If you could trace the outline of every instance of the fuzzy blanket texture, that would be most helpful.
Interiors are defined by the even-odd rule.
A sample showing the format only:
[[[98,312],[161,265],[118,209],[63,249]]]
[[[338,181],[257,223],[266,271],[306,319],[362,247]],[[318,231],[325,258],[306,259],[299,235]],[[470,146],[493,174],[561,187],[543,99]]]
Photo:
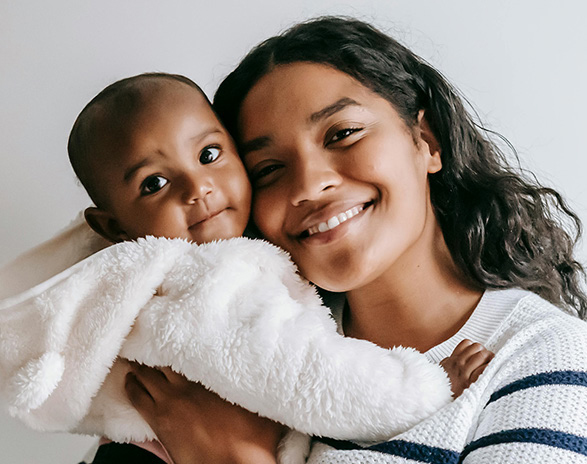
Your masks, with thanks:
[[[446,373],[415,350],[402,348],[382,349],[369,342],[343,337],[313,287],[301,278],[285,252],[261,240],[237,238],[197,246],[185,241],[150,237],[110,246],[99,238],[79,218],[62,233],[0,270],[0,392],[10,414],[37,430],[103,435],[119,442],[153,440],[154,433],[128,401],[123,386],[128,367],[125,359],[153,366],[169,366],[210,389],[226,399],[305,434],[366,442],[382,441],[411,427],[449,402],[451,395]]]

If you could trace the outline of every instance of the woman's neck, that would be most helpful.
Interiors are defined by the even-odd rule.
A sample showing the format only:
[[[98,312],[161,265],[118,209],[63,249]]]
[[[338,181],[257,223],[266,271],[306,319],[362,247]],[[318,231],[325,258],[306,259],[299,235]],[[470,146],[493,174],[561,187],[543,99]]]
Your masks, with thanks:
[[[451,337],[465,324],[482,296],[482,290],[471,284],[457,267],[451,257],[437,224],[431,232],[433,247],[413,249],[397,263],[377,279],[365,286],[347,293],[348,307],[343,320],[345,334],[355,338],[367,339],[385,348],[399,345],[412,347],[424,352]]]

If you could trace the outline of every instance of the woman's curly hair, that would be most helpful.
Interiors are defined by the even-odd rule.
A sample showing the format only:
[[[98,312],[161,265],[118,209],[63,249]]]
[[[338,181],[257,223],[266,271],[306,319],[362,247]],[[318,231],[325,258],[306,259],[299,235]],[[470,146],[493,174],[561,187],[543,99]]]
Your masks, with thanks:
[[[391,103],[409,127],[415,127],[419,113],[422,109],[441,147],[442,170],[429,176],[432,203],[446,242],[454,260],[466,275],[482,288],[501,288],[518,287],[532,291],[582,318],[587,317],[587,297],[582,288],[585,274],[581,264],[573,258],[573,249],[581,233],[581,221],[555,190],[540,185],[534,177],[511,165],[506,156],[490,135],[495,135],[475,122],[454,87],[436,70],[397,41],[366,23],[352,18],[322,17],[295,26],[278,36],[268,39],[252,50],[220,85],[214,99],[214,109],[233,136],[239,142],[238,121],[242,102],[256,82],[276,66],[296,62],[320,63],[344,72]]]

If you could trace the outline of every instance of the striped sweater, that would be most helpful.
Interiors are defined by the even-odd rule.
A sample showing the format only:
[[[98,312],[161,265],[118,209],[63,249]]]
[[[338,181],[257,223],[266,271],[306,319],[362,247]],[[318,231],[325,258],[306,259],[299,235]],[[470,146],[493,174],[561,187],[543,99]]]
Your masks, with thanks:
[[[390,441],[365,448],[346,442],[314,442],[309,460],[309,464],[384,463],[509,464],[587,463],[587,323],[567,314],[530,292],[513,289],[487,291],[469,320],[456,335],[426,353],[429,359],[437,362],[449,355],[461,339],[466,338],[481,342],[497,355],[479,379],[456,400],[432,416]]]

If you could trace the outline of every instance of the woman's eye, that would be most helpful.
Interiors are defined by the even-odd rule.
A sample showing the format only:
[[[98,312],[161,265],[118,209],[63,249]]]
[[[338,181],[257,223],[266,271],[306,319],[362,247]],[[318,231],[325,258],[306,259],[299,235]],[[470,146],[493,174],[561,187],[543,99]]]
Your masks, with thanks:
[[[267,176],[278,169],[279,167],[278,165],[274,164],[270,165],[268,165],[260,169],[255,172],[254,177],[257,179],[262,178]]]
[[[221,152],[220,148],[216,147],[207,147],[202,150],[200,154],[199,159],[202,164],[208,164],[214,162],[219,156]]]
[[[149,195],[157,192],[163,188],[168,182],[168,180],[161,176],[150,176],[145,179],[141,185],[141,195]]]
[[[267,164],[258,168],[253,169],[250,173],[251,180],[257,187],[265,185],[270,183],[276,178],[273,174],[280,170],[283,167],[282,164],[272,163],[274,164]]]
[[[330,138],[327,142],[327,145],[331,143],[335,143],[340,141],[348,137],[354,133],[358,132],[362,130],[362,128],[347,128],[336,131]]]

